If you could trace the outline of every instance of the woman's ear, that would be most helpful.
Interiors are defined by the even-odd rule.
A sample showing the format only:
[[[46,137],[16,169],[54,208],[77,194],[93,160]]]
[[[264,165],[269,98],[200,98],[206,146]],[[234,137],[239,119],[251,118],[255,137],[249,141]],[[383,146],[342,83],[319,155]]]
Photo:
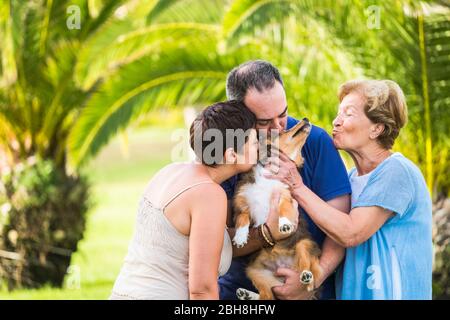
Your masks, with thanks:
[[[372,124],[370,131],[370,139],[376,139],[384,132],[385,126],[384,124],[378,123],[373,125]]]
[[[225,150],[224,157],[224,164],[236,164],[237,162],[237,155],[233,148],[228,148]]]

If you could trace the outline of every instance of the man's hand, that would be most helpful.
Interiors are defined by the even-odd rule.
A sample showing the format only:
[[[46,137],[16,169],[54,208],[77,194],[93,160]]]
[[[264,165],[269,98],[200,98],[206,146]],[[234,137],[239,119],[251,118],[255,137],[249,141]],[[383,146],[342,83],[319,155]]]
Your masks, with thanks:
[[[285,281],[284,285],[272,287],[272,290],[276,297],[281,300],[308,300],[313,299],[314,291],[310,292],[307,291],[306,286],[300,283],[300,273],[288,268],[278,268],[274,276],[281,276],[285,277]],[[320,281],[320,279],[316,279],[313,281]],[[321,284],[320,282],[317,284]],[[315,286],[318,287],[318,285]]]

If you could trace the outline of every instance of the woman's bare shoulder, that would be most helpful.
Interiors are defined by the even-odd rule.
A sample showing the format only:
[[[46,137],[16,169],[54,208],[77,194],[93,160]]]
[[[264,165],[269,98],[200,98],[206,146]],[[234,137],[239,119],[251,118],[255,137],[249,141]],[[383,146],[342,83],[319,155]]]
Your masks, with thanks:
[[[219,209],[222,204],[226,209],[227,202],[227,198],[226,194],[224,190],[220,185],[216,183],[211,180],[211,183],[206,183],[198,185],[193,191],[192,194],[193,205],[198,208],[209,208],[213,207],[214,208]]]
[[[158,180],[167,181],[168,179],[172,179],[177,180],[179,176],[185,172],[185,168],[187,168],[188,164],[182,163],[169,163],[156,172],[150,180],[149,183],[151,183]]]
[[[206,180],[202,180],[206,183],[201,184],[200,183],[196,189],[196,192],[200,195],[207,196],[211,196],[221,198],[225,200],[226,200],[226,194],[223,188],[218,184],[212,180],[210,180],[208,184]]]

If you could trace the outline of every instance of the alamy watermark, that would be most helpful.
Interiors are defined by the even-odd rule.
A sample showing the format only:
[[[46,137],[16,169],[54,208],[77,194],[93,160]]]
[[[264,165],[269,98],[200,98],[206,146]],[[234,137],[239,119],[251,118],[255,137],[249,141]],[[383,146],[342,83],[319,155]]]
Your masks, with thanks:
[[[81,29],[81,11],[79,6],[77,5],[70,5],[69,7],[68,5],[66,12],[68,16],[66,20],[66,25],[69,30],[72,30],[77,29],[77,30]]]
[[[371,5],[365,9],[365,14],[367,17],[367,22],[366,24],[368,29],[381,29],[381,7],[376,5]]]
[[[381,289],[382,279],[381,274],[381,270],[380,266],[376,265],[370,265],[367,269],[367,274],[371,275],[367,278],[366,284],[368,289],[373,290],[379,290]]]
[[[65,288],[72,290],[77,290],[81,289],[81,268],[77,265],[70,265],[67,270],[65,281]]]

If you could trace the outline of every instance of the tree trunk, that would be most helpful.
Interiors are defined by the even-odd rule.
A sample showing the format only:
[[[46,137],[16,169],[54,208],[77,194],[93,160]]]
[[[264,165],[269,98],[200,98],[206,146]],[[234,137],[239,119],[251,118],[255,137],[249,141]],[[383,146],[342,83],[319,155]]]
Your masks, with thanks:
[[[0,276],[1,281],[0,286],[5,285],[11,290],[18,288],[38,288],[47,284],[58,287],[63,285],[64,277],[70,264],[72,253],[76,251],[78,243],[82,238],[85,228],[85,219],[88,208],[88,182],[82,177],[70,176],[63,170],[59,169],[49,160],[43,161],[39,160],[34,163],[22,163],[15,166],[10,174],[3,175],[0,187],[0,206],[8,218],[0,222],[0,231],[2,235],[0,242]]]
[[[433,269],[433,299],[450,299],[450,199],[445,196],[441,196],[435,203],[433,207],[433,239],[435,254]]]

